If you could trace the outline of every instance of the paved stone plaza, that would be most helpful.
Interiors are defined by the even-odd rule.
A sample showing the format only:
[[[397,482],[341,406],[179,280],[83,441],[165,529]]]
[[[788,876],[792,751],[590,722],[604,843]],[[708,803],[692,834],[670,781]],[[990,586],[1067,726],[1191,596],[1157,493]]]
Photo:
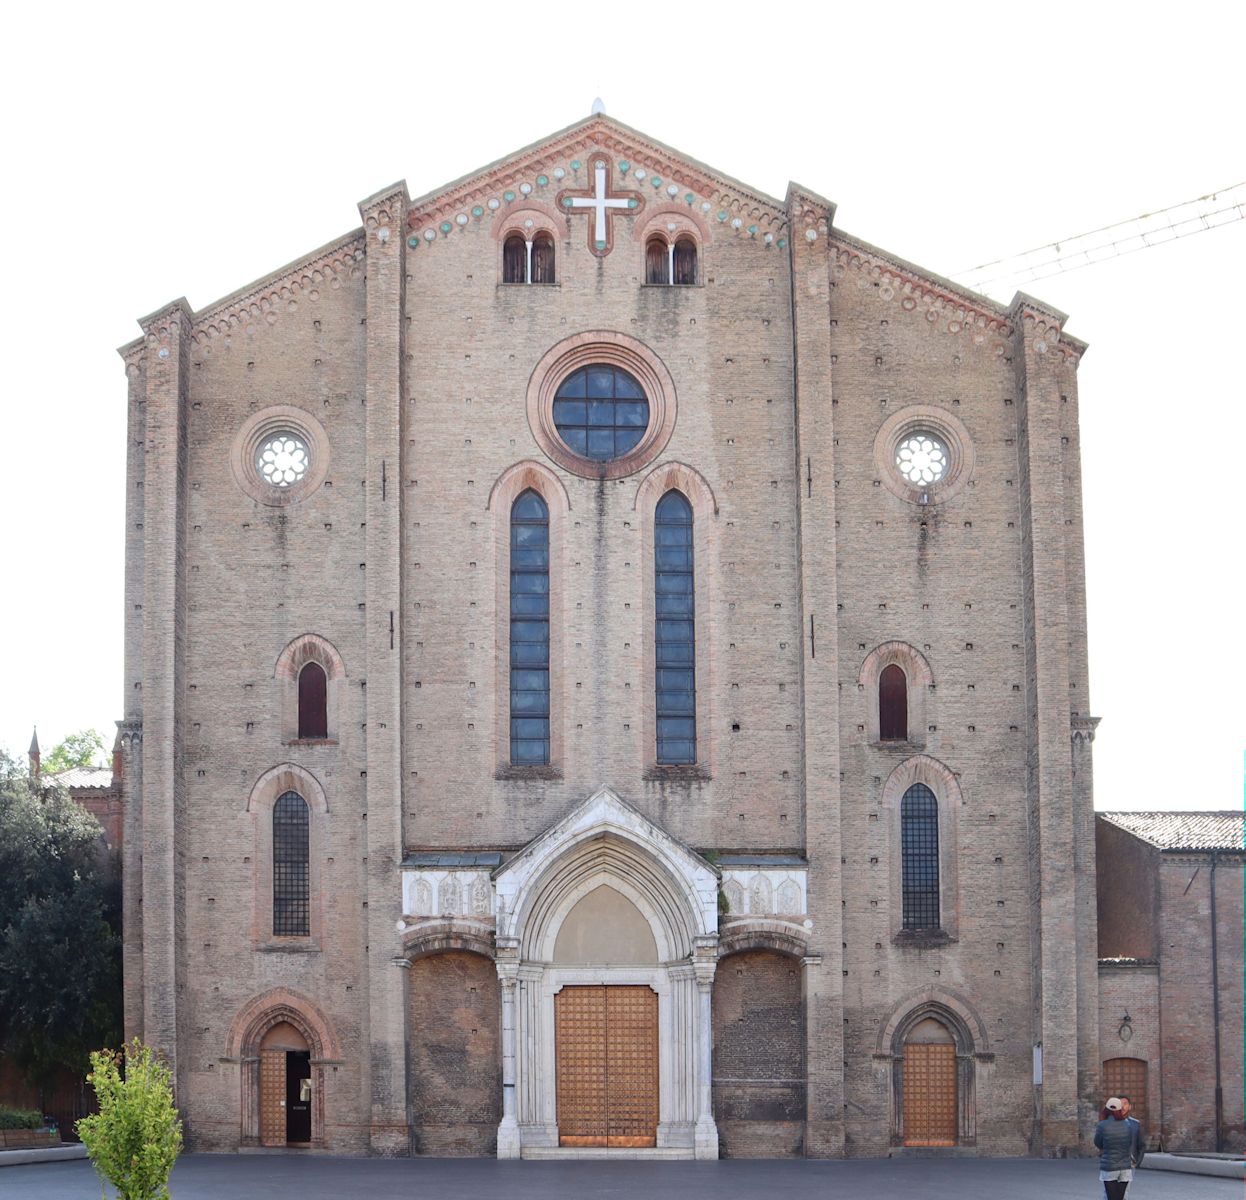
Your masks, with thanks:
[[[171,1188],[174,1200],[340,1200],[353,1197],[449,1200],[502,1193],[514,1200],[594,1197],[604,1199],[642,1197],[648,1200],[723,1200],[781,1193],[785,1200],[1005,1200],[1088,1200],[1101,1195],[1093,1160],[974,1159],[810,1160],[736,1160],[660,1163],[629,1161],[582,1163],[444,1159],[350,1159],[319,1157],[186,1155],[175,1169]],[[85,1161],[0,1169],[0,1199],[7,1200],[94,1200],[101,1194],[98,1181]],[[1241,1200],[1241,1181],[1144,1170],[1130,1189],[1130,1200]]]

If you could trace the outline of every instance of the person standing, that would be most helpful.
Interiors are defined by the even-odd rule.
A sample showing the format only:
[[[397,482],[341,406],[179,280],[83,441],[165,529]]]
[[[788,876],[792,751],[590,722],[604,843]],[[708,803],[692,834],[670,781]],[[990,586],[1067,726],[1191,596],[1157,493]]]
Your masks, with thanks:
[[[1106,1200],[1124,1200],[1129,1183],[1132,1182],[1134,1165],[1142,1158],[1140,1122],[1128,1119],[1125,1102],[1119,1097],[1111,1097],[1106,1102],[1102,1117],[1095,1129],[1094,1144],[1100,1151],[1099,1176],[1104,1188]]]

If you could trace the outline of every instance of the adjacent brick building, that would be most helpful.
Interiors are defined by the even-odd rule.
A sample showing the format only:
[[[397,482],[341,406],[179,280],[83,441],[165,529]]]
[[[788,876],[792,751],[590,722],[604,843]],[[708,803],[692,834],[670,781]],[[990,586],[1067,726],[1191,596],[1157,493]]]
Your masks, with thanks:
[[[1077,376],[1084,344],[1064,331],[1064,315],[1022,294],[1004,307],[841,231],[833,204],[798,184],[774,199],[599,114],[419,199],[397,184],[360,203],[357,229],[199,312],[178,299],[140,322],[143,336],[122,351],[129,383],[125,716],[126,1026],[171,1054],[191,1147],[303,1145],[346,1153],[866,1155],[945,1144],[992,1154],[1076,1152],[1102,1101]]]
[[[1243,1123],[1243,929],[1243,863],[1246,859],[1246,817],[1241,811],[1215,812],[1101,812],[1095,825],[1099,874],[1100,1033],[1106,1089],[1130,1093],[1151,1136],[1169,1149],[1240,1151],[1246,1148],[1246,1127]]]

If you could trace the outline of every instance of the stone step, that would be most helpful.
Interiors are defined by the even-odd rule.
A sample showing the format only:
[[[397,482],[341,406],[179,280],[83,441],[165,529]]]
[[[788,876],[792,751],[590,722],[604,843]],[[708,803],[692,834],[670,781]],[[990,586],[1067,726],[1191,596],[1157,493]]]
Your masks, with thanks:
[[[606,1159],[651,1160],[690,1160],[695,1156],[692,1147],[550,1147],[524,1147],[520,1156],[526,1160],[580,1160],[584,1161]]]

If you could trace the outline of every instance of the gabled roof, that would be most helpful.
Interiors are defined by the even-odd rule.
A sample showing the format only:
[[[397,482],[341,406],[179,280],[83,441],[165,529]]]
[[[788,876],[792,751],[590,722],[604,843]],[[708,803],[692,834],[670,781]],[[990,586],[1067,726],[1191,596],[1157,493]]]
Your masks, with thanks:
[[[1167,811],[1101,812],[1097,814],[1099,818],[1162,850],[1177,851],[1246,850],[1246,812],[1231,810],[1194,812]]]
[[[43,775],[44,782],[52,782],[71,789],[111,789],[113,785],[113,772],[111,767],[75,767],[60,772]]]
[[[539,175],[548,178],[569,167],[579,151],[591,148],[611,156],[621,171],[642,169],[659,200],[666,199],[652,179],[695,193],[699,202],[711,204],[713,210],[761,221],[777,229],[786,226],[786,203],[719,171],[604,114],[592,115],[411,201],[408,222],[410,228],[446,220],[454,221],[462,207],[488,199],[489,191],[532,185]]]

